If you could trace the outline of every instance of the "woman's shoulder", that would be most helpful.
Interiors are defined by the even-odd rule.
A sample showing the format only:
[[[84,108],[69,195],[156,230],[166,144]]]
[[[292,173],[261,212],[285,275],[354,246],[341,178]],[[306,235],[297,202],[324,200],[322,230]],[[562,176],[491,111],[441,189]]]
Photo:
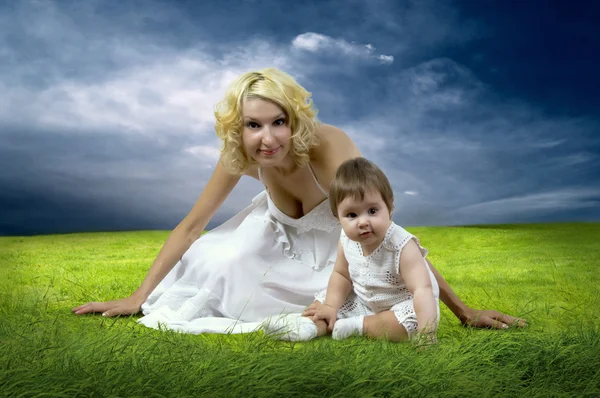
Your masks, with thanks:
[[[328,124],[318,124],[316,127],[316,133],[318,140],[319,146],[318,144],[317,148],[334,144],[337,145],[342,144],[346,145],[355,146],[354,143],[348,135],[341,129],[335,126]]]
[[[310,159],[319,181],[324,186],[328,187],[335,175],[337,168],[346,160],[361,156],[360,152],[350,137],[343,131],[335,126],[324,124],[319,124],[316,131],[319,144],[312,148],[310,154]]]
[[[327,124],[318,124],[316,131],[318,143],[311,151],[311,160],[315,161],[319,163],[326,162],[335,164],[336,169],[343,161],[353,158],[361,156],[361,154],[354,142],[343,130],[335,126]]]

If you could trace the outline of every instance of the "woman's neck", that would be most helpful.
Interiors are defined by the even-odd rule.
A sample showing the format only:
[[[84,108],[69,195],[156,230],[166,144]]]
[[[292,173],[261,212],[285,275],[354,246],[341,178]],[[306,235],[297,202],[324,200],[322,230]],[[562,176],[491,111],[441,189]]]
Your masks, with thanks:
[[[283,160],[281,164],[272,167],[279,174],[283,176],[288,176],[294,174],[299,168],[296,162],[289,156]]]

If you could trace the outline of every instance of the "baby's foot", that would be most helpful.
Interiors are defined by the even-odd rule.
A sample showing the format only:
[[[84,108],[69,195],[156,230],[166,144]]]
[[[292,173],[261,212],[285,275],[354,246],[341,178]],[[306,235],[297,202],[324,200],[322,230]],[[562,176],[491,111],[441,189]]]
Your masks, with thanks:
[[[290,314],[270,318],[262,324],[262,329],[264,330],[265,334],[280,340],[291,341],[308,341],[317,337],[317,326],[312,320],[299,314]]]
[[[364,316],[358,316],[344,319],[339,319],[335,322],[334,327],[332,334],[332,338],[335,340],[340,340],[345,339],[353,335],[362,335],[363,328],[363,324]]]

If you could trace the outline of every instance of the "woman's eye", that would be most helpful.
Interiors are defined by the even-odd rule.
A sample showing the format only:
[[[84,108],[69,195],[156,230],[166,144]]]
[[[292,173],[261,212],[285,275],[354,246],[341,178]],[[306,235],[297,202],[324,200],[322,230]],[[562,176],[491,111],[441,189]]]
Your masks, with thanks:
[[[253,129],[258,127],[258,124],[254,122],[248,122],[247,125],[249,128],[253,128]]]
[[[274,124],[278,126],[280,126],[284,124],[285,124],[285,120],[283,119],[279,119],[275,121]]]
[[[373,214],[372,215],[377,213],[377,209],[376,208],[373,208],[369,209],[369,214]]]

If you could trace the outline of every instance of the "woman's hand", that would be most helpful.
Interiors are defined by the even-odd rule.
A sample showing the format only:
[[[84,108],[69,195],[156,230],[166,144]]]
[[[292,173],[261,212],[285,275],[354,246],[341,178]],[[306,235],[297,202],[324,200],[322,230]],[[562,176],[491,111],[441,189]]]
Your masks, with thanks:
[[[459,317],[460,321],[464,326],[468,326],[480,328],[507,329],[511,326],[522,327],[527,326],[527,321],[524,319],[511,316],[495,310],[476,310],[468,307],[463,316]]]
[[[73,313],[79,315],[90,313],[102,313],[102,316],[109,317],[120,315],[126,315],[135,314],[139,312],[144,301],[146,301],[134,296],[132,296],[118,300],[103,302],[89,302],[80,306],[71,309]]]

